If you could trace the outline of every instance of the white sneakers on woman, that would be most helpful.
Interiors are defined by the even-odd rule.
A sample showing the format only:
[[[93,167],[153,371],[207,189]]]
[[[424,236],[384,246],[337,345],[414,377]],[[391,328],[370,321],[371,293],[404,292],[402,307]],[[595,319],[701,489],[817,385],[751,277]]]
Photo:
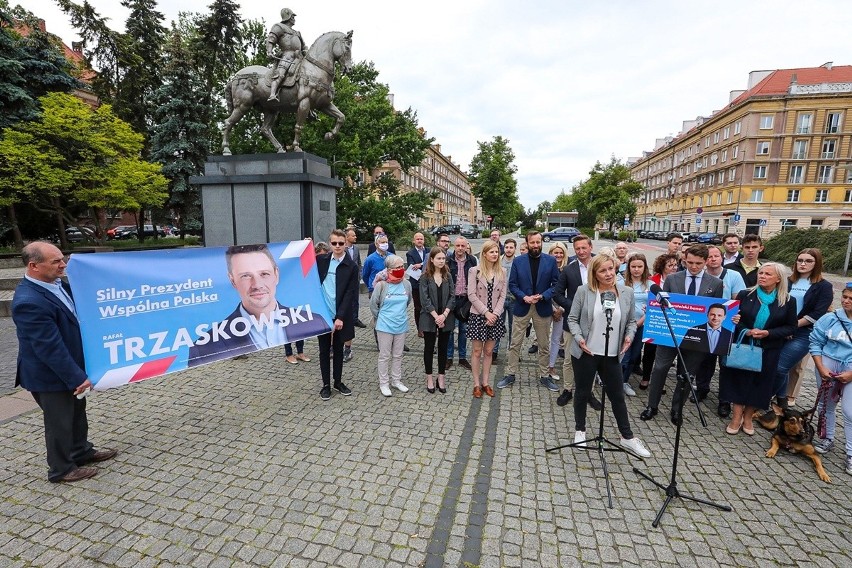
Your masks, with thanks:
[[[651,453],[637,436],[630,439],[621,438],[620,445],[639,457],[646,458],[651,456]]]

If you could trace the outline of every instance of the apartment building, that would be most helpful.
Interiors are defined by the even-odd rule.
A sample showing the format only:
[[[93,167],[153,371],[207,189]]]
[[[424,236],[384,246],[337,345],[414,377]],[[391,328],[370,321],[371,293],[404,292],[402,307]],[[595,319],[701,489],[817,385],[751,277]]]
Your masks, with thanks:
[[[751,72],[746,90],[731,91],[728,105],[706,117],[685,121],[679,135],[656,140],[654,149],[629,160],[632,177],[645,186],[642,194],[636,198],[637,212],[632,224],[634,230],[758,233],[762,236],[770,236],[787,228],[823,228],[852,230],[852,125],[849,121],[852,104],[852,66],[835,66],[830,62],[818,67]]]

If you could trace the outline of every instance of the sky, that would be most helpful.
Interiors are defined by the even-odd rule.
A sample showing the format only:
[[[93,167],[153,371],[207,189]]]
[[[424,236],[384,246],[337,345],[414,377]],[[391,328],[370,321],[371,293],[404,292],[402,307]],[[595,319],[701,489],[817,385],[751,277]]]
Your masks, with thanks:
[[[584,181],[597,161],[608,163],[612,156],[623,161],[653,149],[655,139],[680,133],[683,121],[706,116],[728,104],[730,91],[745,89],[750,71],[817,66],[831,60],[836,65],[851,65],[848,24],[852,17],[852,2],[837,0],[794,1],[720,0],[709,2],[610,0],[606,2],[567,0],[536,0],[524,3],[501,0],[430,0],[424,3],[395,0],[295,0],[275,7],[268,2],[242,0],[240,13],[244,19],[264,19],[268,26],[279,19],[280,8],[289,7],[297,14],[296,26],[308,45],[325,31],[353,31],[353,62],[372,61],[393,94],[396,108],[416,110],[419,124],[465,172],[479,145],[499,135],[507,139],[515,155],[519,197],[524,207],[533,208]],[[48,30],[68,43],[79,38],[53,0],[28,0],[25,7],[46,21]],[[158,3],[167,25],[182,11],[206,13],[211,0],[172,0]],[[128,13],[117,0],[90,0],[91,6],[121,32]]]

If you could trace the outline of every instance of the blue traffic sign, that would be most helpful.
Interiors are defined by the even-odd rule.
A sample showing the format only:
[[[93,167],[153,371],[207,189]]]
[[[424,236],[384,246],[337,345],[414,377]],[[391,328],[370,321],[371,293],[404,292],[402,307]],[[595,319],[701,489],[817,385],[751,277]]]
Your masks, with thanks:
[[[765,226],[767,224],[767,220],[765,219],[760,219],[759,224],[759,226]]]
[[[741,219],[741,215],[738,213],[737,213],[733,216],[733,220],[736,222],[739,222]]]

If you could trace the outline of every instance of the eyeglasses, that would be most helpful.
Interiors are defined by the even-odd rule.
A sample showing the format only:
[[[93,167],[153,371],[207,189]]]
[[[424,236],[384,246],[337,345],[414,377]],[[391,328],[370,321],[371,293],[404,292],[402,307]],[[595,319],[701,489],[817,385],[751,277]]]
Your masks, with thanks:
[[[797,259],[796,263],[807,264],[814,263],[815,261],[815,259]]]
[[[340,242],[334,241],[329,243],[333,246],[344,246],[345,244],[345,242]]]

